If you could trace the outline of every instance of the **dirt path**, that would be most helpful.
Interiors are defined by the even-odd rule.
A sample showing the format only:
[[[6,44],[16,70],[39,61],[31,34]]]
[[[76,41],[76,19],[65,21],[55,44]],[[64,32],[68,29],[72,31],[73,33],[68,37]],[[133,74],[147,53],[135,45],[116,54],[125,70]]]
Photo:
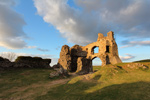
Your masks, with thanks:
[[[11,89],[7,90],[0,94],[0,96],[8,95],[12,93],[14,93],[10,96],[12,97],[8,99],[3,99],[6,100],[21,100],[19,99],[28,100],[34,100],[35,97],[46,94],[50,89],[59,85],[67,83],[70,79],[58,79],[60,80],[56,80],[44,83],[45,82],[41,82],[24,87],[15,87]]]

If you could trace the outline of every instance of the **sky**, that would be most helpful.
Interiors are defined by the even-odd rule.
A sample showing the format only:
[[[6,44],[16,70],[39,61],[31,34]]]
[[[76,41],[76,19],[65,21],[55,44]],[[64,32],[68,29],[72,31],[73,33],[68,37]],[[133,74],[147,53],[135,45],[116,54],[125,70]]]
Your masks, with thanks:
[[[150,59],[150,32],[150,0],[0,0],[0,54],[6,54],[10,52],[14,53],[18,56],[22,55],[25,56],[39,56],[45,58],[51,58],[52,60],[51,65],[56,64],[58,60],[62,45],[67,45],[71,47],[76,44],[84,46],[88,44],[97,40],[97,33],[103,33],[105,37],[108,31],[113,31],[115,35],[115,39],[118,45],[119,55],[123,62],[130,62],[143,59]],[[93,62],[94,66],[100,64],[101,62],[97,57]]]

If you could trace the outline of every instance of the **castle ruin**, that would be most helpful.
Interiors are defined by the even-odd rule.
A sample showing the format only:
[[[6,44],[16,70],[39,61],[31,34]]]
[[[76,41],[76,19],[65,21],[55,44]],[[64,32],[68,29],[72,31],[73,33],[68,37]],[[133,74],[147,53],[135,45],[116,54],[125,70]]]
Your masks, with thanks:
[[[80,74],[85,74],[91,72],[93,72],[92,61],[94,58],[99,57],[102,62],[102,66],[109,64],[113,64],[120,63],[122,62],[120,58],[119,57],[118,52],[118,48],[114,38],[114,34],[111,30],[109,33],[108,31],[106,38],[102,33],[98,33],[98,37],[96,42],[91,43],[85,46],[74,45],[74,46],[70,48],[70,47],[66,45],[62,46],[61,52],[60,53],[60,57],[58,61],[58,64],[64,68],[64,69],[69,71],[72,72],[76,72]],[[99,48],[98,53],[94,53],[94,49],[97,47]]]

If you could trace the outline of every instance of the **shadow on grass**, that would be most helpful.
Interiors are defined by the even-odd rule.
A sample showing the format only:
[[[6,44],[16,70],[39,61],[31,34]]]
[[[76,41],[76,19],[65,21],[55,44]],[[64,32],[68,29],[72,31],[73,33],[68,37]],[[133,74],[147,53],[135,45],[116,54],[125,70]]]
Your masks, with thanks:
[[[16,87],[22,87],[26,86],[39,82],[45,82],[53,80],[49,78],[49,73],[53,71],[51,69],[47,69],[33,68],[21,68],[19,69],[13,69],[5,70],[1,71],[0,76],[0,92],[2,92],[10,89]]]
[[[118,84],[105,87],[99,90],[92,93],[86,93],[85,91],[91,87],[96,85],[96,83],[82,82],[78,82],[74,84],[67,84],[56,87],[50,90],[47,94],[37,97],[36,100],[150,100],[150,82],[145,82],[141,81],[141,82],[130,83]]]

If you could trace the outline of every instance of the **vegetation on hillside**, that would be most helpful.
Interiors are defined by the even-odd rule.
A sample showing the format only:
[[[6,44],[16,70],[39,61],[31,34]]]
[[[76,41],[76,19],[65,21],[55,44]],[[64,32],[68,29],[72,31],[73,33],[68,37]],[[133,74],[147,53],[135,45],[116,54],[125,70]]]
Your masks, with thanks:
[[[102,67],[98,66],[94,66],[94,73],[85,75],[77,76],[73,76],[66,79],[59,78],[55,78],[53,79],[49,78],[49,73],[53,71],[54,70],[42,69],[28,69],[12,70],[1,72],[0,77],[0,99],[8,99],[21,100],[19,99],[28,100],[150,100],[150,95],[149,97],[150,92],[150,63],[143,63],[144,65],[149,67],[149,68],[144,69],[138,68],[128,68],[124,66],[128,63],[120,63],[122,64],[113,65],[109,65]]]

